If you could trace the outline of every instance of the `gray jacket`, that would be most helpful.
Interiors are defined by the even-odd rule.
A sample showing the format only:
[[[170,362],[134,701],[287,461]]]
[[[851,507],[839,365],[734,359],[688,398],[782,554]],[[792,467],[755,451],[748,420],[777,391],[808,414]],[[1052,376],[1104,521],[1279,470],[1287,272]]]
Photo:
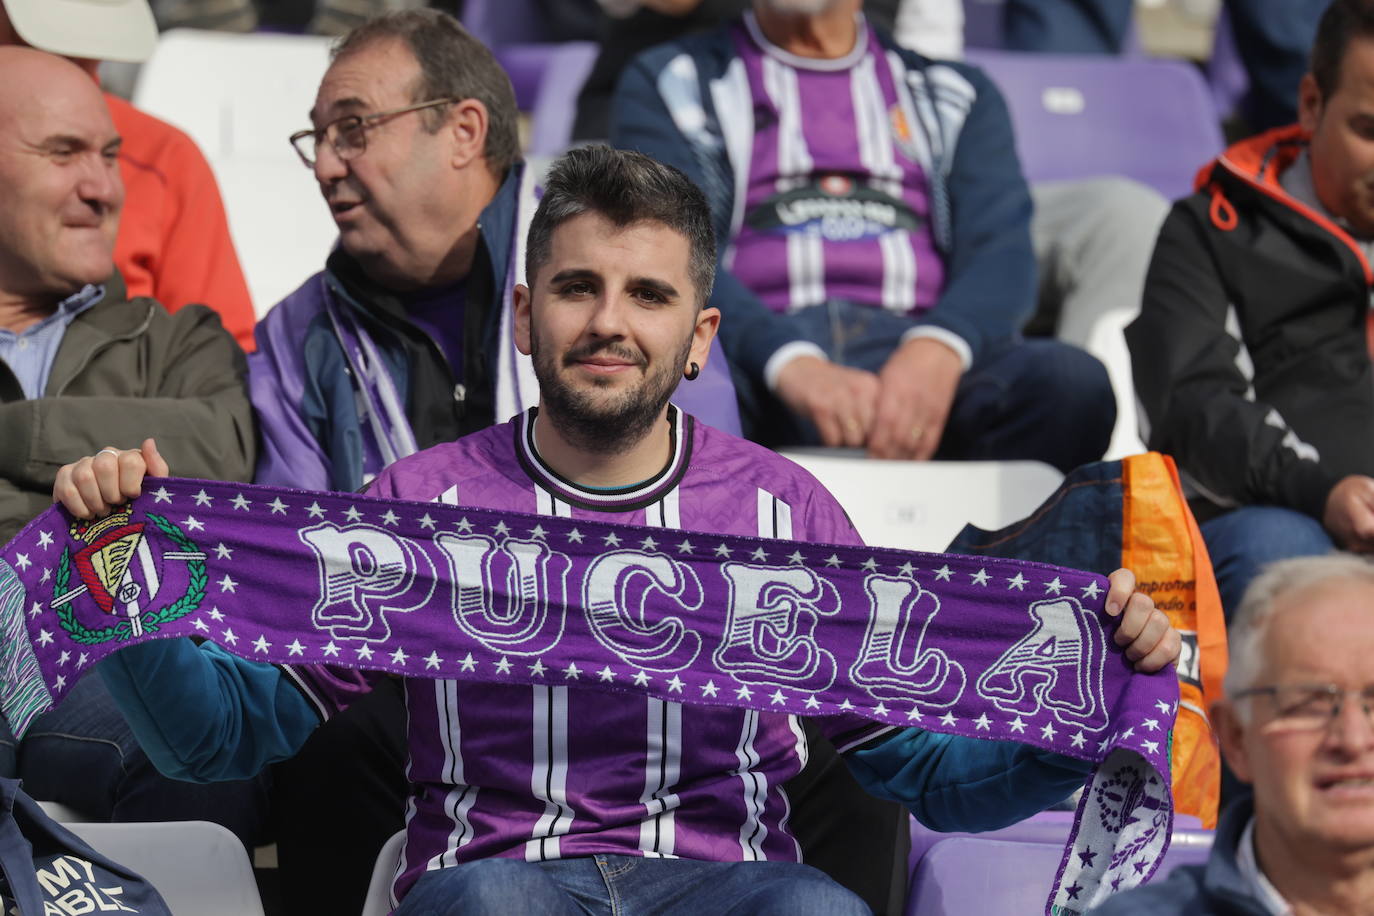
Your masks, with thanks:
[[[204,306],[186,306],[172,315],[151,298],[128,299],[122,278],[116,273],[106,285],[104,298],[72,320],[58,349],[43,398],[25,399],[10,369],[0,360],[0,542],[6,541],[51,503],[55,474],[61,466],[107,446],[134,448],[151,436],[177,476],[251,481],[256,449],[252,412],[246,389],[246,362],[243,352],[221,325],[219,315]]]

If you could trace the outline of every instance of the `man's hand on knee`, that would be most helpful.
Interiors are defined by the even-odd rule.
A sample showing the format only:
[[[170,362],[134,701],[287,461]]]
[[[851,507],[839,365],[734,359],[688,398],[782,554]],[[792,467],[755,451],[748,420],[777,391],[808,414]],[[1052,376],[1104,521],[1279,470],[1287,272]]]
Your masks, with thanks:
[[[868,439],[872,425],[879,388],[879,378],[870,372],[845,367],[816,356],[806,355],[796,357],[785,364],[778,375],[776,393],[783,402],[798,415],[809,419],[816,425],[825,446],[862,448]]]
[[[121,449],[106,447],[95,455],[82,458],[61,468],[56,475],[53,492],[54,501],[62,504],[76,517],[86,519],[107,515],[113,507],[140,496],[144,476],[167,476],[170,468],[159,453],[153,439],[149,438],[137,449]]]
[[[926,460],[932,457],[938,448],[963,369],[959,355],[947,345],[932,338],[917,337],[908,340],[896,349],[879,373],[880,389],[872,431],[868,441],[868,453],[875,458]]]
[[[1349,475],[1338,482],[1328,495],[1322,522],[1339,546],[1349,551],[1361,553],[1374,553],[1374,479],[1363,475]]]

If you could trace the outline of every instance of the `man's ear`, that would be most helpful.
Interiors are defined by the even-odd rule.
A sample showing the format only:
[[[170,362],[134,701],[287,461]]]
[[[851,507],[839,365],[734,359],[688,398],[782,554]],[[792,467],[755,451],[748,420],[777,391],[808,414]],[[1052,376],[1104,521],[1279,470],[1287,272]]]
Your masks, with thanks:
[[[705,307],[698,312],[693,332],[692,344],[688,361],[697,363],[702,369],[706,366],[711,344],[717,333],[721,316],[719,309],[712,307]],[[683,372],[687,371],[691,366],[683,366]]]
[[[1304,75],[1300,83],[1298,95],[1298,115],[1299,123],[1304,131],[1311,133],[1315,131],[1323,113],[1325,100],[1314,76],[1309,72]]]
[[[525,355],[531,355],[532,351],[531,345],[532,297],[529,288],[522,284],[516,284],[513,291],[514,319],[514,341],[519,352]]]
[[[1248,783],[1253,782],[1252,770],[1244,742],[1246,727],[1240,712],[1232,702],[1222,700],[1212,704],[1209,713],[1214,733],[1217,737],[1227,764],[1235,775],[1242,781]]]
[[[489,114],[485,104],[478,100],[469,98],[453,104],[446,127],[453,141],[451,163],[456,169],[465,167],[484,154],[486,139],[489,127]]]

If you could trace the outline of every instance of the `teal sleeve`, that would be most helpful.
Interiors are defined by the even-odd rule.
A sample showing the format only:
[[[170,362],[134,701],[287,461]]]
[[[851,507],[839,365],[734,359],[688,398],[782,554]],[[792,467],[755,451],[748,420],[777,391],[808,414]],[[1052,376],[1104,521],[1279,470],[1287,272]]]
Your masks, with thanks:
[[[944,832],[977,832],[995,829],[1020,821],[1064,799],[1083,784],[1093,764],[1012,742],[974,739],[935,733],[914,727],[899,731],[881,742],[848,752],[844,757],[856,779],[871,794],[904,804],[921,823],[934,830]]]
[[[99,663],[100,673],[147,755],[164,775],[190,781],[203,782],[249,778],[269,764],[292,756],[320,722],[320,717],[278,667],[235,657],[210,642],[198,647],[187,638],[155,640],[123,649]]]

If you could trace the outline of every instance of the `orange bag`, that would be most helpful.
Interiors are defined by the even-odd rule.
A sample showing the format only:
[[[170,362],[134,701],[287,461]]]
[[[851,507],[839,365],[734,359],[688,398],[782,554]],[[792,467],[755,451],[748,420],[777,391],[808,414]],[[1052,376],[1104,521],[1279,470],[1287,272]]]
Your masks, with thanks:
[[[1220,790],[1220,754],[1206,714],[1209,703],[1219,698],[1227,663],[1225,623],[1221,602],[1209,558],[1197,525],[1185,501],[1172,458],[1155,453],[1148,453],[1123,459],[1122,565],[1136,573],[1139,590],[1151,596],[1183,636],[1183,651],[1178,668],[1181,696],[1177,720],[1173,731],[1171,755],[1175,811],[1198,816],[1206,827],[1215,828]]]

